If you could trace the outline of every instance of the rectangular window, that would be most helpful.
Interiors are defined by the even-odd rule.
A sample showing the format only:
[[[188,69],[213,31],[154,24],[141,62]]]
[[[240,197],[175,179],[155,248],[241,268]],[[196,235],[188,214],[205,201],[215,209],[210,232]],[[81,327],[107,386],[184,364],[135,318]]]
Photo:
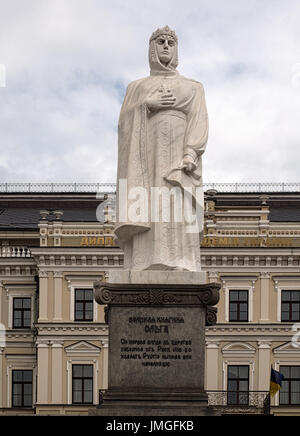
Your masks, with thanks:
[[[31,326],[31,298],[13,298],[13,328],[30,328]]]
[[[281,321],[291,322],[295,322],[300,321],[300,291],[282,291],[281,294]]]
[[[32,407],[32,370],[12,370],[12,407]]]
[[[91,289],[75,289],[75,318],[74,316],[75,321],[93,321],[94,299],[93,294],[93,290]]]
[[[237,366],[230,365],[228,366],[227,383],[227,405],[248,405],[249,401],[249,366],[241,365]]]
[[[284,377],[280,391],[280,405],[300,405],[300,366],[280,366],[280,373],[282,373]]]
[[[73,404],[93,404],[93,365],[81,365],[73,364],[72,367],[72,400]]]
[[[229,291],[229,321],[234,322],[247,322],[248,320],[248,291],[246,290],[233,290]]]

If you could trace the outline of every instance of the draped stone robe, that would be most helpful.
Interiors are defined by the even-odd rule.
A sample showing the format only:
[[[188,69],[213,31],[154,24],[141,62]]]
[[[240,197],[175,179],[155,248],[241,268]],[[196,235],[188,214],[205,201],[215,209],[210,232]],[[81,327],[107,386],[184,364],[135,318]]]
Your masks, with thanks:
[[[149,195],[147,200],[148,218],[139,222],[132,222],[127,218],[120,220],[120,205],[127,201],[128,209],[133,201],[121,197],[121,192],[117,189],[117,222],[115,230],[116,240],[124,250],[124,268],[136,270],[177,270],[200,271],[200,243],[199,232],[187,233],[187,224],[184,220],[177,222],[172,212],[170,222],[164,222],[161,215],[158,222],[151,222],[151,187],[169,188],[173,187],[201,189],[202,181],[202,167],[201,156],[205,149],[208,133],[208,120],[203,87],[201,83],[183,77],[174,69],[153,68],[149,77],[132,82],[128,87],[119,120],[118,171],[118,181],[126,179],[128,192],[137,187],[145,188]],[[172,107],[155,112],[150,111],[145,102],[146,98],[154,92],[171,90],[177,101]],[[186,173],[181,166],[185,153],[192,157],[197,169],[191,173]]]

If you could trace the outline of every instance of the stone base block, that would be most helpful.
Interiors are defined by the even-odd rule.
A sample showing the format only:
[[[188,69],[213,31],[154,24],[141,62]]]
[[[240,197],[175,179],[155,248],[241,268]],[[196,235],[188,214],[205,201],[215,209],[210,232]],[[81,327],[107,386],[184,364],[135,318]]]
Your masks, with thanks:
[[[108,282],[113,284],[117,283],[130,284],[176,284],[191,285],[204,284],[207,282],[206,277],[206,273],[202,271],[198,272],[182,271],[168,271],[170,270],[163,271],[147,270],[143,271],[127,270],[118,270],[114,271],[109,272]]]
[[[141,406],[133,407],[129,405],[127,406],[123,405],[117,408],[101,407],[93,409],[89,409],[88,416],[101,416],[105,417],[114,416],[118,416],[122,417],[127,416],[147,416],[151,417],[164,416],[170,417],[211,416],[221,416],[220,411],[211,406],[198,406],[194,407],[190,406],[182,407],[163,407],[163,408],[159,405],[154,405],[145,407]]]
[[[100,406],[89,410],[89,415],[94,416],[159,416],[216,416],[220,413],[214,408],[207,405],[207,395],[203,392],[182,391],[180,392],[126,392],[109,390],[102,394]]]

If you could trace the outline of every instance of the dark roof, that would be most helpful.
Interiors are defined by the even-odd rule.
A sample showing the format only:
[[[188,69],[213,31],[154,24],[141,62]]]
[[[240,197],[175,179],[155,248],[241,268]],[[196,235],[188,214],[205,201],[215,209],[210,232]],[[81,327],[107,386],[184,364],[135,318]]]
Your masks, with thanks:
[[[300,205],[292,207],[285,206],[277,207],[271,206],[270,209],[269,220],[272,222],[300,222]]]
[[[272,222],[300,222],[300,193],[267,193],[267,203],[270,211],[269,215],[269,220]],[[259,209],[262,204],[262,194],[248,193],[218,193],[213,197],[216,202],[217,207],[226,208],[242,208],[247,207],[255,209]]]
[[[1,196],[0,201],[0,230],[11,230],[16,229],[33,230],[37,231],[39,222],[41,218],[40,213],[41,209],[51,211],[60,210],[64,212],[60,220],[70,222],[97,222],[96,212],[101,200],[96,198],[96,195],[73,195],[38,195],[26,195],[19,195]],[[47,216],[47,221],[53,221],[56,219],[54,213]]]
[[[0,229],[6,228],[21,229],[19,228],[28,229],[37,229],[40,218],[40,208],[26,207],[11,207],[3,210],[0,214]],[[89,208],[85,207],[80,207],[80,204],[77,208],[66,208],[62,209],[64,213],[61,219],[62,221],[75,222],[97,222],[96,213],[96,207]],[[55,216],[50,214],[47,219],[50,221],[55,221]]]
[[[101,200],[96,198],[95,194],[46,194],[18,194],[0,195],[0,230],[28,230],[37,231],[40,218],[40,210],[47,210],[51,211],[60,210],[64,212],[61,218],[62,221],[71,222],[97,222],[96,212]],[[270,211],[269,218],[271,222],[300,222],[300,194],[294,194],[284,195],[276,194],[269,194],[269,199],[268,203]],[[226,193],[228,194],[217,194],[215,198],[218,207],[248,207],[256,209],[261,206],[260,195]],[[55,215],[49,215],[47,219],[51,221],[55,220]]]

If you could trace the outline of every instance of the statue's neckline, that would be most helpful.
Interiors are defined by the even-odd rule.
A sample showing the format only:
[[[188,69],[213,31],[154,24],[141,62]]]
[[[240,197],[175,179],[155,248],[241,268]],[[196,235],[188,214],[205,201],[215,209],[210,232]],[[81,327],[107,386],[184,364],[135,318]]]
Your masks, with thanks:
[[[151,70],[150,72],[150,76],[159,76],[169,78],[173,78],[178,77],[179,73],[175,70],[176,71],[159,71]]]

